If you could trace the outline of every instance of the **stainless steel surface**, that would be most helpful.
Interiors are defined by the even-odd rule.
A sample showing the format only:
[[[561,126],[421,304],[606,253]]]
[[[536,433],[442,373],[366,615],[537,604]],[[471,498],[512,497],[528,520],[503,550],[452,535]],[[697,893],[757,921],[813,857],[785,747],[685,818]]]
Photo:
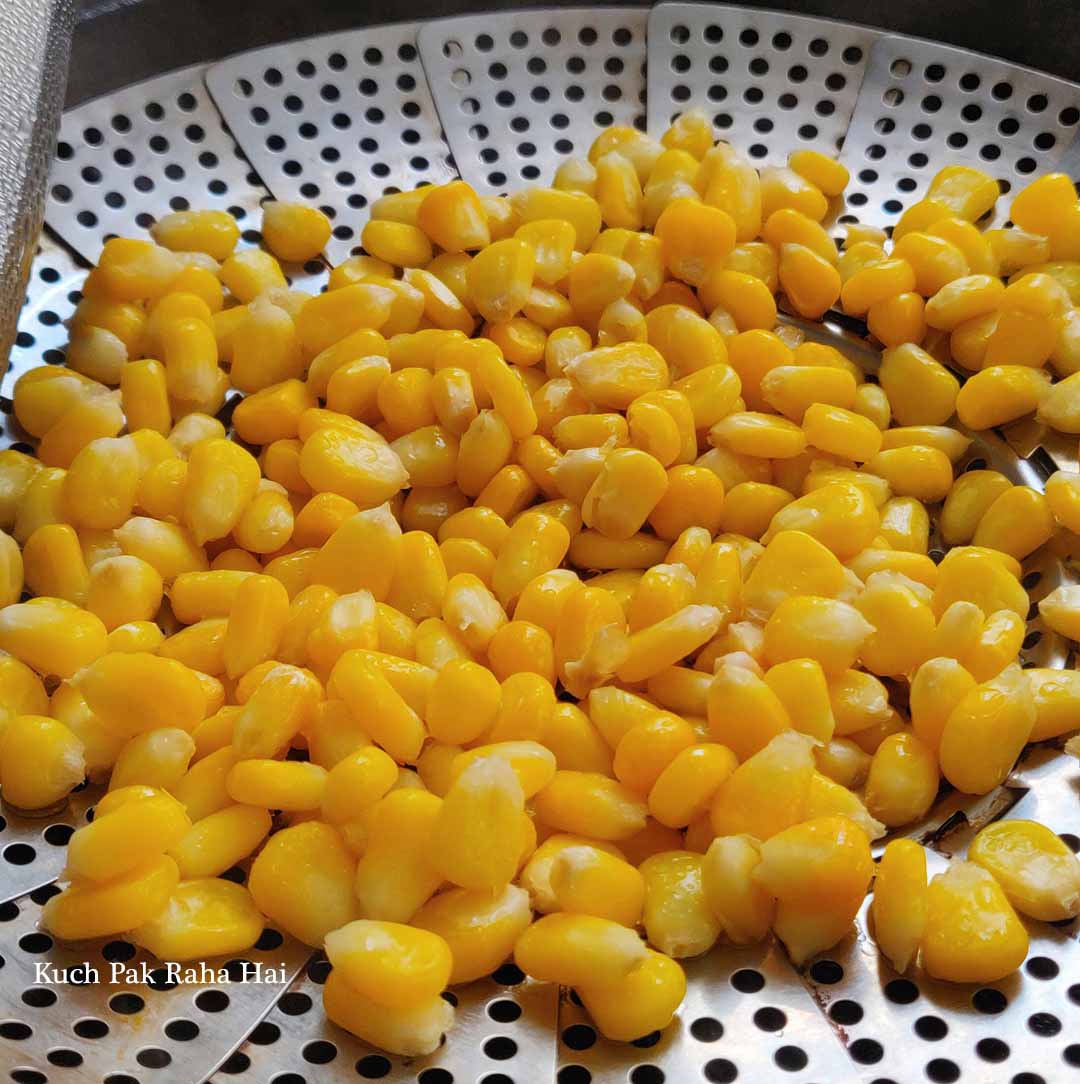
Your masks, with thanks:
[[[880,31],[787,13],[720,5],[666,2],[652,9],[649,21],[649,129],[660,133],[678,113],[692,106],[703,107],[712,115],[720,137],[747,151],[757,164],[783,164],[791,150],[806,147],[834,155],[848,128],[872,46]]]
[[[0,357],[6,356],[12,341],[42,217],[43,196],[58,120],[63,101],[75,0],[9,0],[0,6],[0,208]]]
[[[357,248],[368,205],[384,193],[414,188],[423,183],[439,183],[456,176],[416,49],[417,24],[404,23],[309,39],[241,54],[211,66],[205,80],[214,101],[232,132],[239,138],[247,158],[277,199],[314,201],[334,220],[334,233],[326,254],[337,263]]]
[[[5,813],[0,852],[0,1069],[19,1084],[95,1082],[297,1084],[357,1078],[426,1084],[579,1084],[802,1081],[806,1084],[906,1084],[960,1080],[989,1084],[1064,1084],[1077,1078],[1080,986],[1076,923],[1059,929],[1032,922],[1032,950],[1026,968],[988,993],[933,982],[918,972],[900,981],[880,960],[861,915],[854,935],[822,959],[796,971],[775,944],[740,949],[725,945],[689,965],[690,989],[677,1021],[659,1040],[627,1045],[601,1041],[566,992],[516,980],[512,970],[458,991],[459,1023],[436,1056],[414,1061],[386,1057],[323,1021],[318,989],[327,965],[290,941],[266,955],[286,955],[290,988],[229,985],[230,1008],[217,1014],[196,1007],[197,989],[134,990],[147,1006],[131,1016],[107,1005],[120,988],[63,988],[55,1006],[27,1004],[33,960],[99,959],[104,946],[46,947],[32,936],[38,906],[63,864],[64,828],[77,825],[94,795],[84,790],[53,817],[30,820]],[[252,231],[264,197],[309,199],[336,211],[331,261],[351,252],[368,203],[386,189],[450,176],[449,154],[467,179],[489,193],[549,180],[561,154],[584,154],[601,123],[633,121],[644,115],[645,10],[600,8],[493,14],[350,32],[244,53],[212,67],[173,73],[81,107],[64,120],[65,157],[54,164],[51,184],[68,185],[71,200],[50,199],[48,219],[63,243],[92,259],[107,232],[131,233],[138,215],[159,217],[179,198],[200,206],[239,207]],[[657,134],[684,102],[732,119],[719,133],[774,163],[798,146],[830,147],[847,130],[844,152],[854,175],[846,212],[887,225],[914,199],[937,168],[968,153],[1015,186],[1026,176],[1017,163],[1031,155],[1039,171],[1080,159],[1072,140],[1077,87],[986,58],[836,23],[729,6],[661,4],[649,15],[650,130]],[[1028,749],[1004,786],[982,799],[945,792],[925,821],[904,831],[928,842],[935,867],[964,850],[977,827],[1000,816],[1040,818],[1080,847],[1080,766],[1049,743]],[[44,237],[21,318],[13,373],[61,347],[83,273],[65,247]],[[985,462],[1023,484],[1041,486],[1054,465],[1076,466],[1076,445],[1025,421],[999,434],[979,434],[960,466]],[[1073,665],[1071,645],[1042,627],[1036,615],[1022,656],[1030,665]],[[878,354],[839,320],[807,332],[835,343],[872,373]],[[1025,562],[1026,581],[1035,599],[1073,573],[1051,552]],[[197,1040],[171,1038],[162,1028],[173,1018],[197,1023]],[[76,1017],[104,1020],[109,1034],[93,1039],[71,1028]],[[995,100],[991,87],[1007,79],[1015,90],[1007,101]],[[979,158],[979,148],[996,140],[1003,148],[998,159]],[[944,66],[943,78],[924,87],[928,65]],[[967,149],[948,145],[954,130],[969,134]],[[934,127],[923,142],[910,129],[921,122]],[[943,99],[934,113],[921,102],[930,93]],[[334,126],[338,111],[352,115],[349,128]],[[912,153],[926,153],[926,164],[910,167]],[[193,123],[203,130],[196,142],[185,131]],[[321,266],[304,286],[318,288]],[[414,147],[428,165],[410,164]]]
[[[420,54],[460,174],[480,192],[498,194],[530,184],[549,185],[561,158],[584,155],[600,129],[612,124],[645,124],[646,10],[641,8],[605,7],[487,13],[425,23],[419,33]]]
[[[259,966],[261,975],[282,979],[268,982],[214,981],[204,986],[173,982],[153,957],[120,939],[60,944],[38,930],[40,906],[49,893],[38,892],[0,906],[0,953],[6,960],[0,994],[0,1065],[12,1079],[123,1083],[130,1080],[201,1082],[218,1067],[269,1012],[307,960],[308,950],[272,931],[264,934],[266,948],[252,948],[242,959]],[[87,983],[40,981],[39,964],[58,970],[96,968],[101,981]],[[216,971],[227,968],[234,977],[242,966],[228,957],[207,962]]]
[[[972,164],[999,178],[1006,193],[1054,167],[1072,143],[1080,116],[1080,86],[989,57],[924,41],[892,35],[880,35],[875,44],[844,145],[843,159],[852,173],[853,183],[845,195],[848,208],[861,219],[883,225],[895,224],[902,210],[922,197],[933,174],[945,163]],[[1000,199],[992,225],[1002,225],[1006,221],[1009,199]]]

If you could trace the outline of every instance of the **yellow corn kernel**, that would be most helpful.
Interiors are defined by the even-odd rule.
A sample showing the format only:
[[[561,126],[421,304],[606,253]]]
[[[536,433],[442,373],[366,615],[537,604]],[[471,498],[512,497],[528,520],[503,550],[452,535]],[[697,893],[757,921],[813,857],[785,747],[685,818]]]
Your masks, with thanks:
[[[916,292],[904,292],[875,303],[868,309],[867,324],[872,334],[887,347],[895,347],[904,343],[922,341],[926,331],[925,307],[923,298]]]
[[[717,836],[748,834],[763,840],[803,820],[814,769],[814,761],[811,750],[814,741],[810,737],[791,731],[778,734],[763,748],[747,759],[721,784],[710,810],[711,827]]]
[[[124,424],[118,394],[111,393],[106,395],[93,395],[83,398],[70,407],[42,436],[37,449],[38,460],[48,467],[69,467],[80,450],[95,439],[116,436]]]
[[[961,422],[974,429],[984,429],[1003,425],[1037,409],[1049,389],[1049,377],[1041,370],[1021,365],[995,365],[978,372],[966,382],[956,399],[957,414]]]
[[[468,504],[468,498],[454,486],[429,488],[417,487],[410,489],[401,511],[401,525],[407,530],[423,530],[436,535],[440,526],[453,514],[464,509]],[[297,520],[298,524],[304,519],[302,511]]]
[[[593,839],[618,840],[630,837],[645,825],[646,805],[621,783],[597,773],[565,770],[559,770],[550,784],[537,794],[534,801],[537,816],[547,825],[558,830],[577,833]]]
[[[136,796],[108,811],[98,807],[94,821],[74,832],[69,843],[66,871],[71,877],[99,882],[108,882],[146,864],[178,843],[191,828],[191,823],[182,805],[168,793],[140,787]],[[123,792],[114,789],[110,795],[120,798]]]
[[[680,966],[663,953],[650,951],[645,959],[625,979],[613,984],[586,983],[578,988],[581,999],[597,1027],[605,1037],[616,1041],[627,1041],[660,1031],[670,1023],[685,994],[686,978]]]
[[[913,497],[925,503],[933,503],[943,500],[950,490],[953,480],[952,466],[947,456],[936,448],[917,445],[882,450],[865,463],[865,470],[886,480],[894,492],[900,496]]]
[[[703,878],[706,901],[727,935],[734,943],[743,944],[759,941],[765,936],[774,918],[775,901],[753,878],[753,872],[761,861],[760,847],[756,839],[746,835],[718,837],[710,845],[703,861]]]
[[[512,520],[525,513],[540,491],[524,467],[514,464],[504,467],[498,472],[476,498],[476,503],[482,507],[488,507],[495,511],[507,521]],[[528,441],[544,439],[533,435]]]
[[[713,738],[733,750],[740,760],[746,760],[762,749],[777,735],[791,727],[791,720],[781,700],[744,656],[733,654],[718,659],[707,697],[707,710],[710,728]]]
[[[11,602],[17,601],[22,585],[22,572],[28,590],[37,596],[51,596],[78,605],[85,605],[89,583],[89,575],[75,530],[66,524],[53,523],[41,526],[34,531],[24,544],[20,568],[14,570],[11,576],[13,582],[18,579],[17,589],[11,590]]]
[[[259,683],[236,719],[233,742],[238,755],[245,758],[272,758],[283,752],[292,740],[310,721],[322,692],[318,684],[308,672],[287,664],[280,664],[271,667]]]
[[[491,729],[485,736],[487,741],[496,742],[537,739],[542,735],[546,719],[555,703],[552,685],[546,676],[527,671],[520,671],[509,676],[502,682],[499,712]]]
[[[86,603],[87,609],[98,616],[110,632],[123,624],[153,620],[160,606],[163,590],[162,579],[156,570],[146,562],[134,556],[118,556],[104,559],[94,565],[89,574]]]
[[[247,951],[253,946],[261,934],[264,922],[246,887],[225,880],[209,878],[186,881],[175,889],[161,913],[136,928],[131,935],[133,942],[149,950],[161,959],[181,961]]]
[[[317,208],[306,204],[292,203],[270,200],[262,205],[261,233],[268,248],[279,260],[296,263],[302,263],[317,257],[330,239],[332,224],[325,214]]]
[[[1036,919],[1052,922],[1066,921],[1075,916],[1080,908],[1080,862],[1060,837],[1044,825],[1028,820],[1003,820],[983,828],[969,847],[968,859],[990,873],[1015,909]]]
[[[694,744],[684,748],[665,764],[653,783],[648,796],[649,811],[660,823],[673,828],[682,827],[693,822],[707,812],[719,787],[737,766],[737,761],[731,750],[722,745],[710,744]],[[628,734],[650,723],[645,723],[633,728]]]
[[[1028,936],[1002,890],[990,873],[972,863],[952,860],[947,871],[932,878],[928,887],[926,922],[922,943],[922,963],[927,972],[936,978],[957,982],[989,983],[1002,979],[1017,969],[1028,953]]]
[[[0,650],[7,652],[43,675],[55,674],[66,679],[105,653],[107,629],[97,616],[62,600],[42,597],[23,603],[14,603],[0,611]]]
[[[619,981],[627,976],[647,958],[646,946],[634,931],[613,921],[589,914],[548,914],[533,924],[519,937],[514,950],[515,963],[527,974],[539,982],[551,981],[574,985],[590,982],[602,985]]]
[[[958,789],[973,794],[986,793],[1004,779],[1029,736],[1035,719],[1034,701],[1025,674],[1014,663],[988,682],[976,686],[963,696],[949,715],[942,732],[939,754],[942,774]],[[994,735],[993,743],[986,740],[989,733]]]
[[[355,863],[338,832],[330,826],[312,820],[286,828],[273,836],[252,863],[247,885],[258,908],[279,926],[308,945],[321,945],[329,932],[344,925],[357,916],[357,905],[353,892]]]
[[[387,678],[364,658],[365,652],[353,649],[344,653],[335,664],[330,679],[330,688],[345,702],[360,725],[399,763],[412,763],[418,754],[426,735],[423,721]]]
[[[767,167],[761,170],[761,194],[763,219],[767,220],[777,209],[791,207],[816,221],[821,221],[827,212],[828,202],[822,191],[805,176],[793,168],[781,167]]]
[[[866,786],[866,805],[871,814],[888,826],[893,827],[919,820],[929,809],[937,793],[939,779],[934,751],[913,734],[898,733],[887,737],[874,753]]]
[[[365,997],[335,970],[330,973],[323,990],[323,1007],[328,1019],[359,1038],[393,1054],[409,1057],[423,1056],[433,1053],[453,1024],[455,1010],[443,998],[436,996],[406,1008],[391,1008]]]
[[[861,463],[871,459],[880,448],[882,441],[881,432],[873,422],[851,411],[821,403],[814,403],[805,412],[802,428],[808,443],[824,452]]]
[[[66,350],[65,361],[68,368],[101,383],[113,386],[119,384],[123,370],[128,359],[128,348],[118,336],[103,328],[84,325],[73,331]]]
[[[498,756],[483,756],[466,764],[446,795],[432,829],[430,861],[445,878],[458,886],[475,890],[500,888],[512,880],[517,868],[521,845],[521,821],[524,805],[522,786],[509,763]]]
[[[442,938],[428,931],[397,923],[369,920],[358,920],[327,934],[326,949],[328,959],[350,988],[361,996],[395,1009],[409,1009],[424,1004],[441,992],[448,982],[452,966],[451,950]]]
[[[780,252],[779,275],[780,284],[786,296],[800,316],[810,319],[820,318],[841,296],[841,282],[839,273],[834,266],[811,249],[803,245],[788,242],[782,245]],[[849,284],[843,284],[845,291]]]
[[[659,537],[672,542],[688,527],[701,526],[714,533],[719,530],[724,507],[723,484],[715,474],[706,468],[685,464],[667,470],[667,488],[648,516],[648,520],[654,531]]]
[[[150,231],[155,241],[174,252],[194,252],[205,253],[218,261],[228,259],[240,237],[240,230],[233,216],[225,211],[202,210],[174,212],[163,216],[155,222]]]
[[[834,367],[810,365],[779,365],[769,369],[760,379],[761,395],[767,404],[797,424],[801,424],[808,409],[815,404],[851,410],[856,405],[856,386],[854,378],[846,370]]]
[[[1027,486],[1012,486],[1000,494],[980,517],[972,541],[974,545],[995,549],[1009,554],[1021,561],[1051,538],[1055,524],[1047,501],[1043,494]]]
[[[841,816],[824,816],[795,826],[765,841],[761,847],[761,861],[753,872],[754,879],[778,898],[774,929],[797,964],[835,944],[850,928],[851,922],[862,903],[874,869],[866,834],[850,820]]]
[[[693,286],[701,285],[713,267],[722,263],[733,247],[736,239],[735,221],[727,211],[687,198],[680,198],[671,201],[659,216],[655,226],[655,234],[661,241],[665,265],[673,276]]]
[[[86,769],[83,744],[73,732],[61,722],[42,715],[20,714],[8,720],[0,736],[0,782],[7,802],[17,809],[34,810],[52,806],[66,798],[69,792],[84,780]]]
[[[224,644],[226,668],[229,677],[236,679],[258,664],[274,657],[289,615],[289,596],[284,586],[273,577],[256,575],[244,579],[237,589],[230,609]]]
[[[903,973],[915,962],[924,933],[927,919],[927,877],[925,852],[920,844],[912,840],[898,839],[887,844],[875,875],[873,900],[871,906],[875,940],[883,953],[898,972]]]
[[[645,884],[644,925],[649,942],[666,955],[676,958],[700,955],[713,945],[721,932],[720,921],[708,903],[704,887],[704,861],[701,855],[685,851],[675,851],[652,856],[641,865],[641,873]]]
[[[252,759],[238,762],[230,771],[226,779],[226,789],[231,799],[245,805],[289,811],[317,809],[321,805],[327,781],[327,772],[317,765],[303,762]]]
[[[122,876],[103,884],[81,881],[69,884],[64,891],[47,902],[42,912],[42,926],[57,937],[67,940],[82,940],[113,935],[132,930],[152,920],[162,912],[178,885],[179,875],[175,862],[167,856],[161,855]]]
[[[805,532],[829,548],[841,559],[849,559],[868,545],[876,533],[881,518],[873,501],[862,487],[846,482],[833,482],[787,504],[776,513],[762,540],[767,546],[779,533],[793,530]],[[875,463],[882,457],[880,453],[869,462]],[[951,465],[948,474],[951,480]]]
[[[330,767],[322,794],[321,803],[322,817],[331,823],[342,824],[359,819],[391,790],[398,777],[397,766],[391,757],[375,746],[363,744],[340,758]]]
[[[889,399],[894,417],[902,425],[943,425],[951,416],[958,403],[959,384],[954,376],[922,349],[911,343],[885,351],[878,378]]]

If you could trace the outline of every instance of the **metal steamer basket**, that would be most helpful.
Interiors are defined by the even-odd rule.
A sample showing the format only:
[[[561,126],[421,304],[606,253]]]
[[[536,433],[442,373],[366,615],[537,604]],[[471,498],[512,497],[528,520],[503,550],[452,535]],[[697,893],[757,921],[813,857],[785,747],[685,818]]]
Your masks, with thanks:
[[[336,262],[354,251],[369,203],[383,193],[461,175],[483,193],[549,181],[560,158],[583,153],[602,126],[629,122],[658,133],[683,109],[700,105],[712,112],[717,130],[761,163],[780,163],[797,146],[841,153],[853,177],[836,225],[855,219],[888,227],[945,163],[969,162],[997,175],[1005,193],[1040,171],[1077,168],[1080,86],[989,57],[856,26],[735,6],[662,3],[652,9],[611,7],[503,12],[350,31],[261,49],[131,86],[65,113],[48,182],[46,217],[0,398],[5,445],[23,440],[11,416],[11,388],[20,371],[59,361],[82,278],[108,236],[147,226],[163,213],[192,206],[228,208],[246,228],[243,244],[258,244],[258,206],[267,196],[316,202],[335,222],[326,258]],[[0,837],[0,1078],[22,1084],[231,1084],[313,1084],[357,1079],[420,1084],[644,1084],[714,1082],[1056,1084],[1080,1078],[1080,951],[1075,924],[1032,924],[1031,954],[1019,974],[981,989],[936,982],[919,972],[898,977],[875,950],[862,913],[851,935],[826,955],[796,970],[776,943],[720,947],[688,965],[689,995],[670,1028],[628,1045],[601,1039],[571,992],[529,982],[510,964],[485,980],[454,991],[459,1023],[436,1055],[415,1061],[389,1057],[325,1022],[318,1000],[328,966],[321,956],[269,928],[249,956],[271,981],[241,982],[244,961],[220,960],[206,984],[177,984],[163,967],[123,940],[59,946],[37,928],[39,913],[64,865],[66,841],[90,813],[96,794],[88,787],[50,815],[31,820],[4,809]],[[1048,743],[1028,748],[1001,789],[976,799],[948,792],[910,835],[929,844],[932,874],[965,848],[976,828],[998,817],[1035,817],[1080,848],[1080,766]],[[1056,467],[1077,467],[1076,447],[1026,422],[1001,432],[977,434],[959,470],[989,466],[1037,488]],[[1071,645],[1042,626],[1033,607],[1023,657],[1028,665],[1071,667]],[[872,376],[879,358],[848,320],[803,329],[841,347]],[[1024,581],[1036,601],[1073,572],[1048,549],[1027,560]],[[65,968],[85,961],[100,970],[101,984],[45,984],[36,964]],[[328,269],[319,261],[289,272],[317,291]]]

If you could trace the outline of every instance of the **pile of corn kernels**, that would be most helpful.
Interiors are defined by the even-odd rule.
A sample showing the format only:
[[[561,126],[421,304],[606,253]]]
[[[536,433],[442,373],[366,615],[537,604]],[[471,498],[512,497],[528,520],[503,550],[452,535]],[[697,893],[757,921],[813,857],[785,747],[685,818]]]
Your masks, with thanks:
[[[460,181],[380,198],[362,234],[363,253],[334,268],[321,296],[291,290],[280,265],[318,256],[331,224],[315,207],[267,203],[260,249],[235,250],[239,229],[225,212],[170,213],[143,239],[111,239],[84,285],[63,367],[41,366],[17,380],[13,412],[37,452],[0,451],[0,780],[6,804],[25,811],[53,810],[86,777],[109,790],[70,841],[64,889],[44,907],[44,928],[64,940],[123,935],[165,960],[243,953],[269,922],[330,957],[324,1009],[332,1021],[389,1052],[430,1053],[454,1023],[444,987],[481,978],[511,957],[532,979],[572,985],[604,1035],[626,1041],[668,1025],[685,992],[681,958],[775,934],[797,965],[845,938],[873,880],[873,933],[892,966],[960,982],[992,982],[1024,961],[1028,919],[1065,920],[1080,910],[1080,862],[1051,829],[1025,820],[1000,820],[981,830],[967,856],[927,883],[926,854],[902,830],[926,816],[943,784],[976,796],[1000,786],[1026,743],[1060,737],[1080,726],[1080,674],[1017,665],[1029,604],[1019,563],[1047,543],[1072,551],[1080,525],[1080,473],[1057,472],[1040,493],[987,468],[953,475],[968,435],[1031,414],[1063,433],[1080,433],[1080,210],[1070,178],[1046,175],[1014,196],[1009,229],[979,229],[1000,194],[996,180],[968,166],[943,169],[891,234],[853,224],[841,251],[823,226],[849,179],[842,164],[809,150],[760,171],[691,110],[657,141],[630,128],[609,128],[548,187],[484,198]],[[834,309],[862,319],[884,351],[877,379],[777,317],[776,296],[811,321]],[[1080,638],[1080,587],[1060,587],[1039,607],[1049,628]],[[949,550],[939,564],[928,555],[931,519]],[[899,828],[875,870],[870,842]],[[242,863],[246,885],[220,876]]]

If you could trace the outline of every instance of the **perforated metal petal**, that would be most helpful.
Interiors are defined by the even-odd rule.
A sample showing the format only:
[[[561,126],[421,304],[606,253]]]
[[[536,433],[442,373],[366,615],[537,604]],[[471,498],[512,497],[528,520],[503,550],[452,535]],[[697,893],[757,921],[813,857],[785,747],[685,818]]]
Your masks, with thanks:
[[[271,930],[241,959],[259,967],[243,967],[240,958],[207,961],[214,970],[227,969],[230,982],[176,983],[151,955],[122,939],[61,944],[39,930],[40,908],[54,891],[48,888],[0,905],[0,956],[6,960],[0,992],[0,1065],[15,1082],[72,1080],[129,1084],[132,1080],[170,1084],[194,1084],[210,1075],[269,1011],[308,958],[309,950]],[[243,973],[267,981],[238,981]]]
[[[95,261],[106,238],[148,226],[168,212],[193,207],[231,210],[243,227],[256,226],[259,202],[267,194],[245,159],[238,153],[202,83],[201,68],[195,67],[165,75],[82,105],[64,115],[52,173],[46,213],[47,223],[88,260]]]
[[[18,376],[27,369],[45,363],[61,363],[68,336],[65,321],[70,318],[80,297],[79,290],[86,272],[65,248],[43,233],[40,239],[27,287],[27,293],[7,371],[0,381],[0,395],[9,396]]]
[[[212,66],[206,74],[207,88],[246,155],[277,199],[316,203],[334,220],[334,232],[326,253],[338,263],[358,247],[360,230],[367,217],[366,207],[384,193],[412,189],[423,183],[438,183],[456,176],[415,47],[417,24],[403,23],[320,37],[240,54]]]
[[[993,58],[911,38],[884,34],[873,46],[863,85],[845,140],[843,158],[854,180],[846,195],[847,206],[862,220],[885,226],[894,224],[904,209],[924,196],[932,176],[947,163],[973,165],[1000,179],[1004,193],[1022,186],[1037,172],[1050,171],[1073,142],[1080,119],[1080,86]],[[1007,219],[1009,199],[1001,199],[991,224],[1000,225]]]
[[[558,992],[554,986],[530,982],[513,966],[503,968],[492,977],[455,989],[451,996],[456,1007],[453,1033],[433,1056],[411,1059],[387,1056],[327,1022],[322,1009],[322,988],[329,965],[320,957],[299,977],[244,1048],[246,1067],[227,1066],[210,1084],[263,1084],[281,1073],[292,1073],[291,1083],[358,1076],[362,1080],[381,1080],[389,1084],[473,1084],[498,1084],[500,1077],[522,1084],[553,1080],[555,1068],[554,1022]]]
[[[421,27],[418,38],[421,56],[456,163],[464,179],[483,193],[499,193],[528,184],[549,184],[561,158],[585,155],[599,130],[613,124],[644,126],[646,16],[642,8],[607,8],[510,11],[433,21]]]
[[[806,147],[835,155],[847,130],[877,31],[827,20],[729,5],[662,3],[652,9],[649,20],[649,130],[658,136],[677,114],[691,107],[704,108],[712,116],[720,137],[743,149],[760,164],[783,164],[792,150]]]

